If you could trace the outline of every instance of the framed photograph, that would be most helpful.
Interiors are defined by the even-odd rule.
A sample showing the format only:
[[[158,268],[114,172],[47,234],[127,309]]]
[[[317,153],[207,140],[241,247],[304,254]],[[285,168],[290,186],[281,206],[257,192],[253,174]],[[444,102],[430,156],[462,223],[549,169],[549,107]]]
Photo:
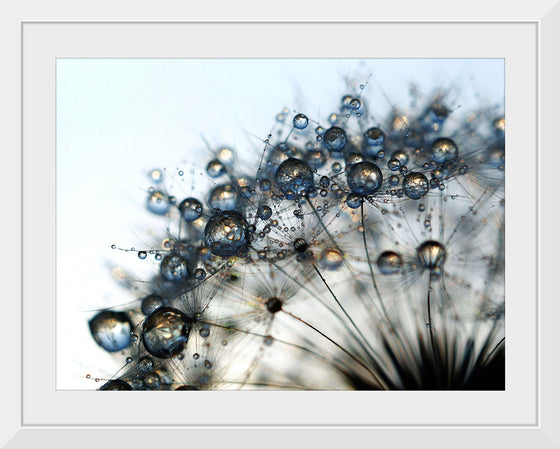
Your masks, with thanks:
[[[10,139],[5,164],[10,192],[6,209],[22,220],[6,220],[8,299],[5,325],[4,420],[1,443],[6,447],[156,447],[164,442],[169,447],[455,447],[560,448],[560,373],[558,283],[558,164],[559,55],[560,3],[541,1],[521,8],[491,3],[465,14],[439,5],[362,7],[362,13],[326,9],[320,21],[315,8],[299,5],[285,21],[259,16],[255,10],[222,5],[223,17],[202,6],[177,8],[166,16],[139,5],[133,21],[124,3],[95,17],[86,11],[72,14],[56,3],[45,17],[27,3],[4,17],[7,64],[4,83],[6,132]]]

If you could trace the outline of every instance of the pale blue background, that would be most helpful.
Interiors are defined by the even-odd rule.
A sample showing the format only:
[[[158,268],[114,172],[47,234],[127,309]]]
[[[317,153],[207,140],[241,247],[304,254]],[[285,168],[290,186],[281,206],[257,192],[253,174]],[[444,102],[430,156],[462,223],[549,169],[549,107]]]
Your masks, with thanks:
[[[456,106],[460,105],[459,114],[485,102],[504,102],[504,65],[502,59],[462,60],[439,59],[375,60],[199,60],[58,59],[57,66],[57,387],[64,389],[98,388],[99,384],[86,380],[84,375],[109,376],[122,364],[96,347],[87,330],[87,310],[125,303],[135,298],[116,285],[110,277],[110,268],[119,264],[143,279],[156,269],[151,264],[139,261],[134,255],[111,250],[109,245],[140,248],[149,232],[159,235],[165,227],[165,220],[155,219],[144,211],[145,190],[150,184],[147,174],[153,167],[167,168],[175,180],[177,191],[187,193],[190,189],[189,169],[194,169],[197,184],[204,182],[199,173],[209,159],[203,138],[213,146],[228,144],[238,149],[242,156],[250,160],[257,136],[264,139],[270,131],[277,113],[284,107],[304,112],[312,119],[324,122],[327,114],[334,111],[345,91],[345,76],[361,79],[373,73],[364,94],[373,110],[381,114],[389,108],[380,87],[394,104],[408,102],[409,83],[413,81],[426,93],[437,87],[455,86],[460,94]],[[181,168],[186,176],[176,175]]]

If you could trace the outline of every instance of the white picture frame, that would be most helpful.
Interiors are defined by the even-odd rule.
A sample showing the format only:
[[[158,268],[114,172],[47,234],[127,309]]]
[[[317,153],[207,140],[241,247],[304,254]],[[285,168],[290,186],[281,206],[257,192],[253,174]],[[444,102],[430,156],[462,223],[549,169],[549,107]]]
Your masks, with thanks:
[[[39,447],[257,447],[449,447],[560,448],[560,365],[558,285],[559,221],[558,143],[560,58],[560,2],[556,0],[514,5],[504,2],[470,5],[467,12],[439,2],[369,5],[343,9],[338,5],[289,3],[260,15],[264,5],[176,5],[165,14],[152,6],[125,1],[91,13],[85,4],[80,6],[58,2],[45,6],[36,1],[12,6],[2,17],[6,70],[2,76],[3,120],[10,150],[2,155],[7,178],[6,219],[2,226],[6,238],[2,270],[8,280],[4,309],[3,342],[3,421],[0,442],[8,448]],[[452,397],[467,405],[463,423],[458,411],[449,409],[450,396],[398,392],[382,397],[364,393],[322,393],[305,396],[294,392],[270,392],[264,407],[261,396],[246,392],[196,393],[187,408],[167,394],[134,392],[126,395],[55,391],[54,386],[55,317],[54,310],[55,283],[54,156],[54,62],[57,57],[93,57],[116,55],[122,57],[263,57],[252,46],[238,47],[235,54],[228,53],[234,43],[197,41],[187,49],[163,43],[172,42],[193,27],[212,26],[220,36],[236,42],[230,33],[234,27],[240,44],[256,37],[248,28],[256,24],[264,25],[259,38],[268,44],[265,28],[285,26],[284,45],[268,45],[272,56],[294,56],[289,39],[308,33],[310,27],[352,27],[353,35],[375,35],[379,27],[396,40],[365,55],[363,44],[349,45],[347,40],[306,50],[308,57],[362,57],[383,56],[414,57],[505,57],[507,136],[519,165],[507,163],[506,192],[514,192],[512,215],[508,215],[509,248],[505,264],[515,264],[510,255],[526,257],[521,264],[530,285],[537,287],[533,298],[526,300],[536,307],[508,322],[508,360],[516,360],[516,350],[530,355],[525,379],[532,389],[510,389],[511,395],[482,396],[476,392]],[[522,97],[526,108],[519,113],[508,110],[508,103]],[[377,415],[402,416],[384,421],[368,417],[369,410],[378,406]],[[524,301],[524,290],[508,288],[506,278],[506,295]],[[514,379],[517,369],[508,362],[508,385],[524,385]],[[182,413],[170,416],[155,411],[161,403]],[[521,188],[513,181],[525,173],[529,187]],[[524,132],[537,142],[523,150]],[[474,30],[469,41],[457,39],[465,29]],[[444,25],[445,35],[440,34],[436,28]],[[522,70],[524,60],[531,70]],[[239,394],[245,395],[233,408]],[[513,88],[525,86],[528,92]]]

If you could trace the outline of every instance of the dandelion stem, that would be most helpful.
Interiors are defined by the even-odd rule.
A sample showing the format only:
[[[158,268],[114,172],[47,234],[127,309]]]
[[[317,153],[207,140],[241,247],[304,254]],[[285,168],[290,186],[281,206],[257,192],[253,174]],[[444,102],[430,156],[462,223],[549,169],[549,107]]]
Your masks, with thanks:
[[[363,242],[370,274],[373,286],[376,293],[382,310],[384,315],[385,320],[390,324],[390,322],[387,311],[382,300],[374,275],[368,247],[366,237],[366,233],[364,219],[364,203],[362,198],[361,205],[361,229]]]

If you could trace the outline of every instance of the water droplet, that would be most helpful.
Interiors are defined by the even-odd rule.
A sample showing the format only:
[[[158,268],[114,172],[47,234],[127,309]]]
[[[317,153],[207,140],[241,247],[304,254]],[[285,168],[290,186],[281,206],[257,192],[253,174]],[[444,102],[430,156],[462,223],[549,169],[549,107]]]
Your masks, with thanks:
[[[320,261],[324,268],[328,269],[333,271],[339,269],[343,262],[343,254],[339,249],[335,248],[326,248],[321,254]]]
[[[144,386],[148,389],[156,389],[160,387],[161,383],[160,376],[155,372],[149,372],[144,376],[143,380]]]
[[[306,115],[299,113],[294,117],[293,122],[293,126],[298,129],[305,129],[308,125],[308,118]]]
[[[127,363],[125,364],[129,364],[132,363],[133,359],[132,357],[126,357],[125,362]]]
[[[167,196],[163,192],[159,191],[155,191],[149,195],[147,201],[147,207],[149,211],[157,215],[164,215],[170,210],[170,205]]]
[[[219,209],[223,211],[228,211],[237,209],[238,203],[238,193],[236,189],[230,184],[223,184],[215,187],[211,192],[209,196],[208,203],[211,209]]]
[[[194,198],[187,198],[182,201],[178,207],[180,213],[183,219],[187,222],[192,222],[196,220],[201,217],[203,209],[202,203],[198,200]]]
[[[210,369],[212,368],[212,364],[209,360],[205,360],[204,365],[204,366],[206,369]]]
[[[417,255],[418,261],[424,268],[432,270],[436,268],[442,266],[446,258],[446,251],[443,245],[436,241],[429,240],[421,244],[417,249]]]
[[[429,190],[429,186],[427,178],[423,174],[411,172],[404,177],[402,185],[404,192],[406,196],[412,199],[419,199],[423,197],[427,194]]]
[[[226,173],[226,169],[223,163],[218,159],[213,159],[207,164],[206,171],[208,175],[212,178],[217,178],[225,174]]]
[[[400,162],[398,159],[394,158],[393,158],[388,161],[387,166],[391,171],[395,171],[399,169],[400,167]]]
[[[112,249],[116,249],[116,245],[114,244],[112,244],[111,247]]]
[[[197,268],[194,273],[194,275],[195,279],[200,280],[204,280],[206,276],[206,272],[205,270],[201,268]]]
[[[308,152],[304,155],[305,160],[312,169],[316,170],[324,166],[327,160],[327,157],[323,151],[319,150],[313,150]]]
[[[154,169],[150,172],[149,176],[153,182],[157,184],[161,182],[163,179],[163,173],[161,170],[157,169]]]
[[[271,181],[268,179],[261,179],[259,183],[260,190],[262,191],[266,191],[270,190],[271,186]]]
[[[351,167],[353,165],[365,161],[364,156],[360,153],[353,152],[348,154],[345,158],[345,162],[347,167]]]
[[[351,208],[352,209],[356,209],[360,207],[362,200],[362,196],[356,193],[350,193],[347,197],[346,202],[347,206]]]
[[[456,160],[459,154],[457,146],[453,140],[446,138],[440,138],[435,140],[431,148],[431,154],[432,158],[436,163],[441,164],[452,162]]]
[[[381,187],[383,179],[381,171],[376,165],[368,161],[364,161],[354,165],[347,171],[347,180],[348,186],[352,191],[354,193],[361,195],[369,195],[374,193]]]
[[[391,251],[385,251],[378,257],[377,261],[377,265],[382,274],[392,274],[396,273],[400,271],[403,264],[402,257],[398,253]]]
[[[217,159],[221,162],[226,166],[231,167],[233,164],[235,160],[235,153],[233,149],[227,147],[223,147],[218,151],[216,155]]]
[[[156,294],[151,294],[142,299],[141,306],[142,313],[147,316],[154,312],[157,309],[165,305],[166,301],[160,296]]]
[[[184,175],[184,171],[183,170],[179,170],[178,172],[179,176],[183,176]]]
[[[376,127],[374,127],[367,130],[364,135],[369,146],[379,146],[383,144],[384,140],[384,134],[382,130]]]
[[[340,172],[342,169],[342,165],[338,162],[334,162],[331,167],[332,171],[336,174]]]
[[[130,384],[120,379],[114,379],[109,381],[102,386],[101,386],[99,390],[106,391],[128,390],[132,390],[132,388]],[[95,380],[97,383],[99,380],[97,377]]]
[[[151,314],[147,318],[144,322],[142,330],[142,341],[145,348],[150,354],[156,357],[165,359],[170,358],[183,350],[183,346],[187,341],[189,336],[191,320],[182,312],[176,309],[169,307],[161,307]]]
[[[329,151],[342,151],[345,147],[347,143],[347,139],[346,132],[342,129],[338,127],[334,126],[326,130],[324,137],[324,143]]]
[[[397,175],[391,175],[389,179],[389,183],[393,186],[394,186],[398,185],[399,181],[399,176]]]
[[[360,109],[361,105],[361,101],[359,99],[355,98],[351,100],[350,105],[351,109],[356,110]]]
[[[147,255],[147,252],[145,251],[138,251],[138,253],[137,254],[139,259],[146,259]]]
[[[209,220],[204,231],[204,244],[209,247],[212,254],[219,256],[227,257],[236,255],[245,250],[249,241],[248,225],[246,221],[240,213],[233,211],[225,211],[217,214]]]
[[[285,194],[291,191],[299,195],[303,192],[309,190],[313,185],[313,171],[307,163],[301,160],[293,158],[289,158],[280,165],[276,171],[275,180],[280,190]]]
[[[144,356],[139,359],[138,364],[138,369],[142,372],[146,373],[152,371],[154,368],[154,363],[153,359],[149,356]]]
[[[210,330],[207,328],[204,327],[199,330],[199,335],[203,338],[205,338],[209,336],[210,334]]]
[[[257,216],[262,220],[267,220],[271,217],[272,213],[272,209],[268,206],[266,205],[262,205],[258,207],[257,212]]]
[[[131,342],[131,337],[132,325],[127,313],[105,310],[94,316],[89,322],[89,327],[92,335],[97,344],[109,352],[117,352],[122,350],[129,346]]]
[[[270,336],[266,336],[264,340],[264,344],[268,346],[272,345],[273,341],[274,341],[273,337]]]
[[[199,355],[198,353],[194,353],[193,355],[193,359],[196,360],[198,360],[200,356]]]
[[[155,256],[154,256],[157,261],[163,260],[162,259],[162,255],[160,253],[156,253]]]
[[[170,254],[165,257],[161,263],[160,268],[160,273],[163,278],[168,281],[173,282],[180,282],[186,280],[189,274],[187,261],[181,256],[177,254]]]

